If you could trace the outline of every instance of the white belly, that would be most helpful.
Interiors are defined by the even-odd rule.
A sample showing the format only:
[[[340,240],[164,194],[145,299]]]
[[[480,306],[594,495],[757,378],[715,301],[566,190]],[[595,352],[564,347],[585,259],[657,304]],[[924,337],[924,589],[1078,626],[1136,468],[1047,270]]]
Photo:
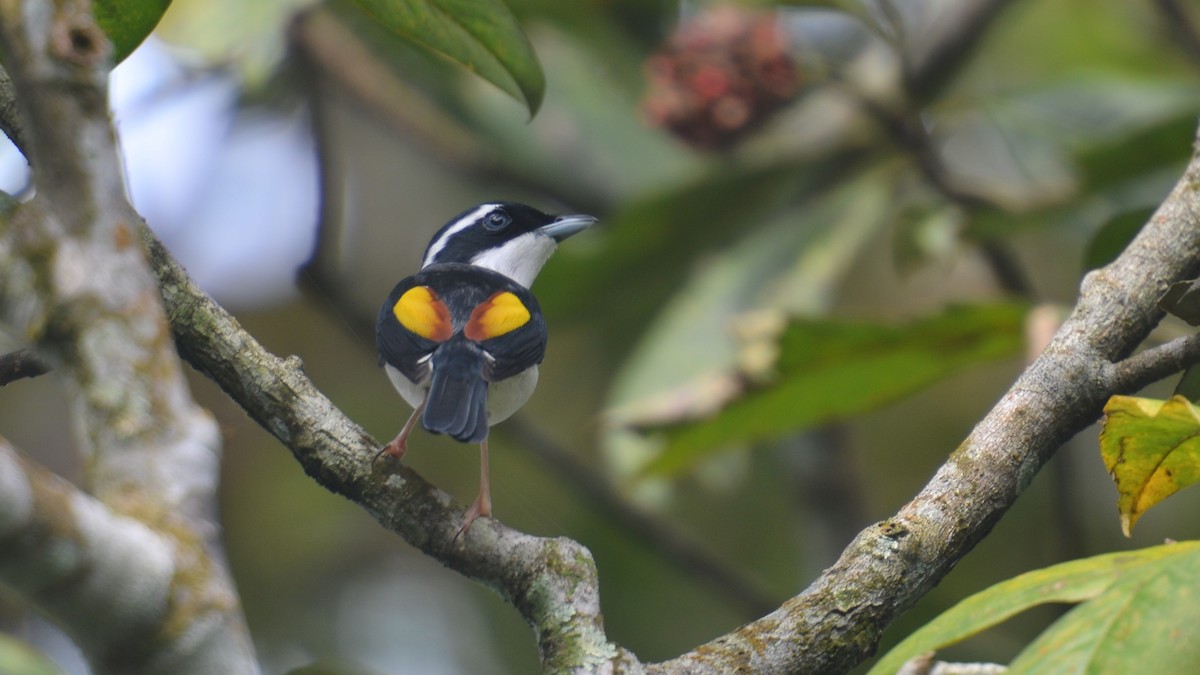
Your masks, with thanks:
[[[488,393],[488,426],[494,425],[508,418],[527,402],[535,389],[538,379],[538,365],[510,378],[489,384]],[[415,409],[424,400],[429,384],[428,380],[418,383],[413,382],[392,366],[385,364],[385,371],[395,388],[409,405]]]
[[[428,379],[418,383],[414,383],[398,370],[389,364],[385,364],[384,368],[387,375],[394,387],[409,405],[415,409],[421,404],[429,387]]]
[[[490,383],[488,393],[488,426],[494,425],[508,418],[527,402],[534,390],[538,381],[538,367],[536,365],[519,374],[501,381]]]

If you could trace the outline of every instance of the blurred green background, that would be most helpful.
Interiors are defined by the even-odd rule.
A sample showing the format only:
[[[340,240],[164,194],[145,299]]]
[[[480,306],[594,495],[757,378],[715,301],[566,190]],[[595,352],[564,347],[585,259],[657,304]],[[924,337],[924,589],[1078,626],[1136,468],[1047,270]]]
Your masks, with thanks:
[[[1200,13],[1175,0],[797,2],[720,5],[698,2],[513,0],[509,3],[545,71],[545,100],[536,116],[501,90],[381,27],[355,2],[175,0],[153,37],[114,73],[113,98],[134,202],[175,254],[271,351],[302,356],[307,372],[332,400],[379,439],[391,439],[410,413],[376,365],[371,317],[393,283],[415,270],[430,234],[470,204],[499,198],[601,217],[601,225],[565,243],[534,285],[552,333],[538,391],[516,420],[493,429],[492,484],[497,517],[514,528],[583,542],[597,558],[607,634],[648,662],[670,658],[736,627],[803,589],[861,528],[889,516],[915,493],[1044,343],[1073,300],[1081,274],[1113,257],[1172,186],[1189,154],[1200,102]],[[534,638],[517,613],[493,594],[414,551],[355,506],[313,484],[287,452],[202,377],[194,376],[195,394],[219,419],[227,441],[221,499],[228,553],[264,667],[274,673],[313,664],[338,673],[526,673],[538,670]],[[1197,536],[1195,494],[1183,493],[1147,515],[1129,541],[1120,536],[1113,489],[1089,430],[1065,446],[987,539],[887,634],[884,648],[966,595],[1021,572],[1075,557]],[[0,388],[0,428],[14,443],[70,478],[79,474],[57,384],[49,376]],[[464,504],[475,495],[478,451],[417,431],[405,461]],[[1022,617],[950,651],[947,658],[1006,661],[1057,614],[1053,608]],[[14,611],[7,625],[74,673],[83,667],[41,624]],[[1163,340],[1185,330],[1169,321],[1151,339]]]

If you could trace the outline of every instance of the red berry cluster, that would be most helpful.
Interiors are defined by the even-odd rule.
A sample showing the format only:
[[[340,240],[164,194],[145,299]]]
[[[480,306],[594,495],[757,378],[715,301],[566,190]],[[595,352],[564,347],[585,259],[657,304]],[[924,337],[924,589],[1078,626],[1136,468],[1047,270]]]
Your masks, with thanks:
[[[642,106],[650,124],[665,127],[693,146],[707,149],[727,147],[756,127],[797,94],[800,88],[800,74],[773,14],[749,11],[731,6],[719,6],[687,20],[666,42],[661,50],[647,59],[645,68],[649,88]]]

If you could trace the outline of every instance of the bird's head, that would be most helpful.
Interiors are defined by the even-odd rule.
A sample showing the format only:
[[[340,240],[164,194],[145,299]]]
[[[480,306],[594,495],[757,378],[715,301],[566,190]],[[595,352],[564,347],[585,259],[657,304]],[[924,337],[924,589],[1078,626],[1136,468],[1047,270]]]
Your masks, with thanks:
[[[435,234],[426,250],[421,268],[437,263],[465,263],[491,269],[504,275],[528,288],[559,242],[595,223],[597,218],[584,215],[552,216],[526,205],[513,202],[489,202],[469,209],[452,219]]]

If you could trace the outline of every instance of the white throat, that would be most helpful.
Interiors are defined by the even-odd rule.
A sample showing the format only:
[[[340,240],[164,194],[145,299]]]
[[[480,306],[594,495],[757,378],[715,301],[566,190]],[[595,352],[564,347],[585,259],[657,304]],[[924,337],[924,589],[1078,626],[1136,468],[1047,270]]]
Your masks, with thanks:
[[[531,232],[507,242],[502,246],[484,251],[470,260],[471,264],[493,270],[510,278],[526,288],[530,286],[547,260],[556,249],[557,243],[552,237]]]

